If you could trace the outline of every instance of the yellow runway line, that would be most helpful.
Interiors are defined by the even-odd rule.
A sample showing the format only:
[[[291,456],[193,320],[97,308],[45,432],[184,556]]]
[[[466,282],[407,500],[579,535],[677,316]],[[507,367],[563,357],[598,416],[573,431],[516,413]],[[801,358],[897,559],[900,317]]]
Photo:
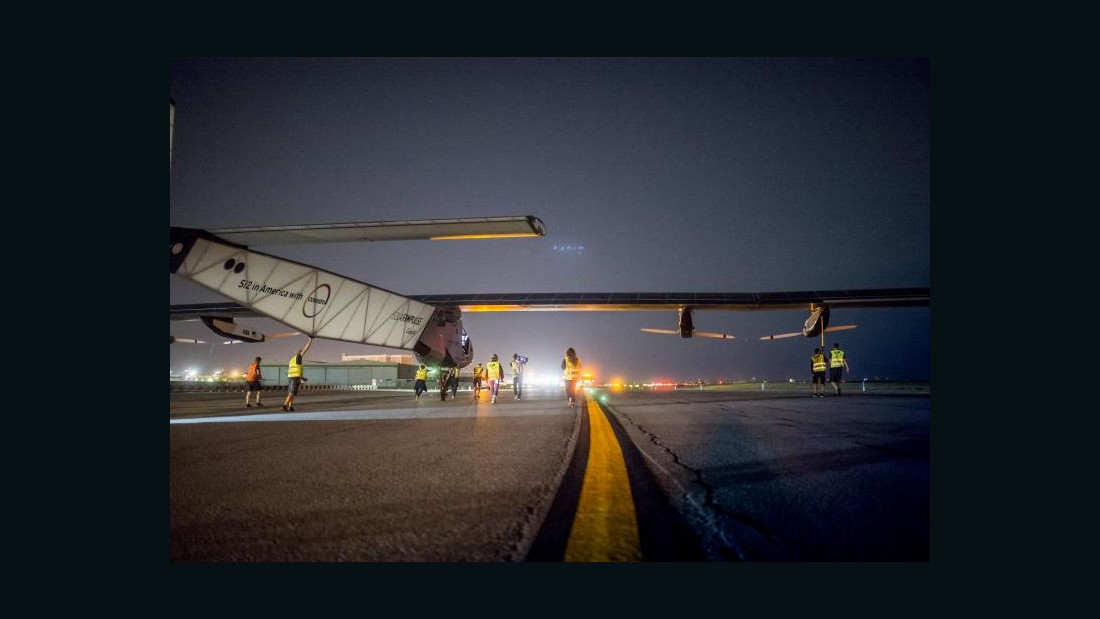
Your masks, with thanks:
[[[590,447],[581,493],[566,549],[564,560],[568,562],[642,561],[636,513],[622,451],[608,420],[597,403],[586,398],[589,419]]]

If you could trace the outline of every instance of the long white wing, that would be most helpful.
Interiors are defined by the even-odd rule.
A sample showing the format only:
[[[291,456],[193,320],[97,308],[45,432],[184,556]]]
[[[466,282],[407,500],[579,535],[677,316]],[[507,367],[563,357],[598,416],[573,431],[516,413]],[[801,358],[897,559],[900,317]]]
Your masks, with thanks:
[[[213,229],[208,231],[216,237],[236,244],[254,246],[258,245],[300,243],[410,240],[430,240],[505,238],[546,236],[545,226],[539,218],[531,216],[490,217],[327,224],[315,224]]]
[[[198,230],[171,228],[170,252],[172,270],[175,274],[212,290],[309,336],[401,349],[411,350],[428,324],[435,307],[410,298],[320,269],[247,249]]]

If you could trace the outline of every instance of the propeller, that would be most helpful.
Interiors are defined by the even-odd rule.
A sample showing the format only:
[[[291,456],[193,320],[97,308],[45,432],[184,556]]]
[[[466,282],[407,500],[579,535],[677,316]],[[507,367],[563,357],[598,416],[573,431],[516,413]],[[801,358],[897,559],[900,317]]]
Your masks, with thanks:
[[[725,339],[732,340],[736,336],[727,334],[710,332],[692,331],[692,337],[706,337],[718,339]],[[641,328],[640,331],[652,333],[665,334],[679,335],[681,331],[675,330],[661,329],[645,328]]]
[[[801,332],[793,332],[791,333],[787,333],[765,336],[758,338],[761,340],[768,340],[781,339],[798,336],[802,336],[805,335]]]
[[[696,331],[692,333],[694,337],[705,337],[719,339],[726,339],[730,340],[735,339],[734,335],[719,333],[717,333]]]
[[[819,305],[811,304],[809,317],[805,320],[802,332],[795,332],[778,334],[760,337],[759,340],[770,340],[781,339],[799,336],[812,337],[816,335],[820,336],[822,346],[824,346],[825,333],[854,329],[857,325],[846,325],[828,326],[830,310],[828,305]]]

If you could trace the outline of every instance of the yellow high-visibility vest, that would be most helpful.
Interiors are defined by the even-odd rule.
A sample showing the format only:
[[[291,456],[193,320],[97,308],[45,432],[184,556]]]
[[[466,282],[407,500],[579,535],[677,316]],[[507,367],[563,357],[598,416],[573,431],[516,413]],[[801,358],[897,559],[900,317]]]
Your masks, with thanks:
[[[576,364],[574,366],[569,360],[567,356],[564,360],[566,365],[565,369],[563,371],[563,378],[566,380],[574,380],[579,377],[581,363],[578,357]]]
[[[426,380],[427,376],[427,368],[421,368],[417,370],[417,371],[415,376],[416,380]]]
[[[300,355],[295,354],[290,360],[288,370],[288,378],[301,377],[303,370],[303,366],[300,360]]]
[[[837,349],[833,349],[831,352],[830,368],[835,368],[844,367],[844,351]]]
[[[826,365],[825,358],[824,354],[816,354],[812,356],[812,372],[824,372],[826,369]]]
[[[490,380],[499,380],[502,376],[501,367],[500,362],[492,361],[487,364],[487,378]]]

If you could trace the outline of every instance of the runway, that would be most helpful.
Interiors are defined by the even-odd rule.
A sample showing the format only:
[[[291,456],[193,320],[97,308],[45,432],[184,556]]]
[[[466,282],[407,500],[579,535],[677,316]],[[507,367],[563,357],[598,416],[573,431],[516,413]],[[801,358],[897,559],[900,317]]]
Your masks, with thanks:
[[[244,409],[243,394],[170,393],[170,561],[561,562],[678,561],[924,561],[930,560],[930,393],[920,392],[851,393],[839,398],[812,398],[796,389],[768,391],[681,390],[661,392],[589,391],[583,406],[567,408],[560,389],[529,390],[520,402],[504,391],[495,406],[462,391],[454,402],[425,396],[417,403],[409,392],[303,392],[293,414],[280,411],[282,393],[267,393],[264,409]]]

